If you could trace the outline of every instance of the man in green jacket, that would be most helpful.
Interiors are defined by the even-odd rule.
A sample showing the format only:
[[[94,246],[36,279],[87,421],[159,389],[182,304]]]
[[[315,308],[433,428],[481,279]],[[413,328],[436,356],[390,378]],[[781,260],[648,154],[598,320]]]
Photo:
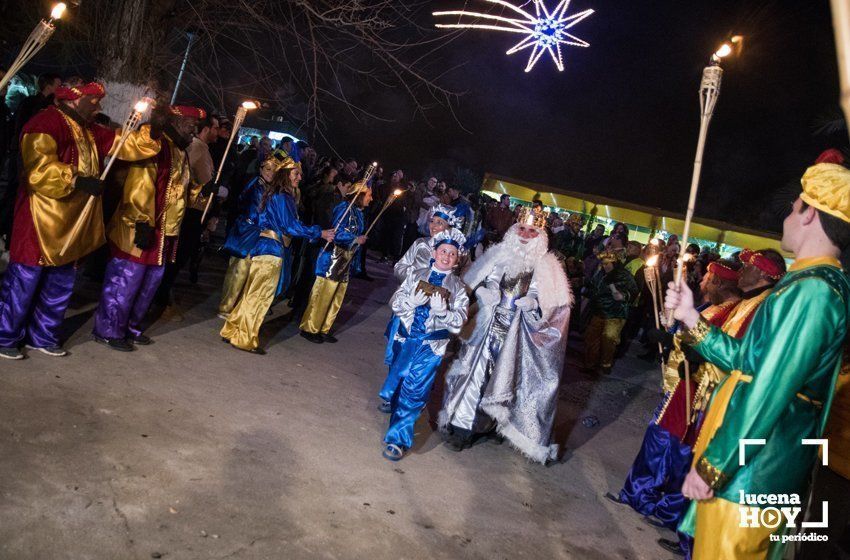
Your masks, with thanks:
[[[606,251],[599,254],[600,268],[589,281],[587,294],[589,301],[590,321],[584,335],[585,343],[585,369],[594,370],[600,365],[604,374],[610,373],[622,330],[629,312],[631,302],[638,297],[638,288],[633,276],[623,265],[617,252]]]
[[[803,441],[821,438],[828,413],[846,339],[850,309],[850,285],[838,259],[844,249],[850,247],[850,170],[836,164],[822,163],[807,169],[802,179],[803,191],[784,223],[782,245],[797,259],[756,313],[744,338],[735,340],[703,321],[694,307],[693,294],[685,285],[678,289],[671,282],[665,303],[687,330],[683,339],[709,361],[731,374],[714,394],[702,432],[708,445],[697,445],[693,466],[683,484],[683,495],[697,501],[695,515],[687,517],[681,529],[694,531],[694,560],[781,558],[786,529],[801,528],[810,475],[819,447]],[[821,504],[812,504],[812,521],[821,520]]]

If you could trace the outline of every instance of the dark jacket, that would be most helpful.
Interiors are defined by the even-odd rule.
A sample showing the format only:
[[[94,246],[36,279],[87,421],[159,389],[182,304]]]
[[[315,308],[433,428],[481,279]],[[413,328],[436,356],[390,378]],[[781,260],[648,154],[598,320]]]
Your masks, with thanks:
[[[639,294],[637,285],[633,276],[621,265],[618,265],[608,273],[604,273],[602,268],[589,280],[588,293],[591,314],[602,316],[607,319],[627,319],[630,304]],[[618,301],[614,298],[611,288],[612,284],[624,297],[623,301]]]

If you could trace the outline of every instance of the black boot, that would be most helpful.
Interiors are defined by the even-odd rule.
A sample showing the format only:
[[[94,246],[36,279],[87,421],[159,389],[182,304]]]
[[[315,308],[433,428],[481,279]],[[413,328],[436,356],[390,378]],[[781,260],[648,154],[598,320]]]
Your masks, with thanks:
[[[454,426],[450,426],[450,430],[446,437],[445,446],[452,451],[459,452],[471,446],[473,438],[473,433],[469,430],[458,428]]]

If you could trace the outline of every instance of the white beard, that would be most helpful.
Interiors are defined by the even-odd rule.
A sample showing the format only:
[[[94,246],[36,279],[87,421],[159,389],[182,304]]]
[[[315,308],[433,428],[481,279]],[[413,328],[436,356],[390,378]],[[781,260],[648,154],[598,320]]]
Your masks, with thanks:
[[[548,241],[543,231],[535,238],[527,240],[527,243],[522,243],[523,239],[516,233],[516,226],[512,226],[505,235],[502,243],[498,245],[498,261],[503,267],[505,275],[509,278],[513,278],[519,275],[533,270],[538,262],[548,251]]]

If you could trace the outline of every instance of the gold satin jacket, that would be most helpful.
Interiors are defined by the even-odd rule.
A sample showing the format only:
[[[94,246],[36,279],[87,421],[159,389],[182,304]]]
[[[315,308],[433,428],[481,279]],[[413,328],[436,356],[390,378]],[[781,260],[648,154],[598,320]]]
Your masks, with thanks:
[[[164,260],[164,249],[166,237],[177,237],[185,211],[191,182],[191,175],[186,152],[175,144],[168,136],[164,135],[162,139],[163,147],[158,157],[151,158],[131,164],[124,184],[122,200],[111,220],[108,229],[108,238],[120,251],[138,258],[142,257],[143,251],[134,244],[136,222],[145,222],[155,228],[156,234],[155,246],[147,251],[156,250],[155,264],[162,265]],[[158,187],[162,188],[161,182],[165,182],[163,199],[157,209]],[[168,165],[167,171],[163,174],[159,168]]]
[[[83,126],[53,106],[44,111],[56,111],[68,129],[52,133],[29,131],[25,128],[21,138],[21,154],[23,165],[23,179],[26,183],[31,213],[41,252],[39,264],[43,266],[59,266],[74,262],[94,251],[105,243],[102,203],[101,197],[95,197],[93,211],[64,256],[58,255],[90,197],[87,193],[74,189],[73,182],[77,176],[98,177],[102,167],[101,156],[114,156],[122,160],[133,161],[154,157],[160,151],[160,142],[150,138],[149,128],[131,133],[118,154],[114,154],[120,137],[119,132],[97,125]],[[73,143],[66,141],[68,130]],[[76,164],[63,162],[76,160]]]

